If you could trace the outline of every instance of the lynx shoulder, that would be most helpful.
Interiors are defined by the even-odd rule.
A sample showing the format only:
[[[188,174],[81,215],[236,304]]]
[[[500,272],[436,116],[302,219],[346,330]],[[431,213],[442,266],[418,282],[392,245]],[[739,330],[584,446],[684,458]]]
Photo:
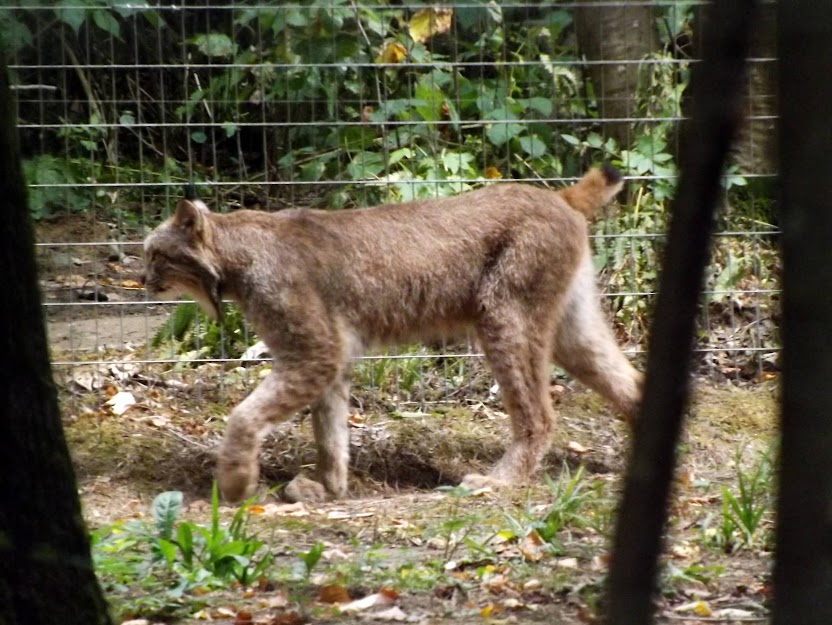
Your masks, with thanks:
[[[622,187],[621,177],[613,168],[591,169],[578,183],[559,192],[513,183],[499,184],[451,197],[336,212],[293,210],[271,214],[247,211],[216,215],[198,200],[181,200],[174,215],[147,237],[145,286],[153,294],[173,289],[190,294],[211,314],[219,316],[223,297],[236,301],[274,356],[273,372],[232,412],[218,458],[218,479],[224,495],[233,501],[246,497],[258,483],[260,442],[269,428],[310,404],[318,452],[316,480],[298,478],[287,487],[286,495],[295,499],[340,498],[347,494],[349,368],[351,360],[372,342],[393,343],[475,333],[498,383],[515,435],[505,454],[488,476],[468,475],[464,481],[472,485],[525,481],[532,475],[547,447],[555,418],[548,397],[548,366],[552,358],[614,403],[625,415],[633,415],[640,398],[640,375],[619,350],[599,306],[588,243],[586,218],[612,199]]]

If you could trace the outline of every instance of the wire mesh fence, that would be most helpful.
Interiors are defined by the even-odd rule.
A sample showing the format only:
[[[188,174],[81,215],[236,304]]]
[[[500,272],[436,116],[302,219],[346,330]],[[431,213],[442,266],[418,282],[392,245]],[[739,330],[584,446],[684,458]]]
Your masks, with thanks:
[[[128,378],[152,385],[183,381],[205,389],[248,388],[261,369],[241,366],[255,338],[234,309],[219,326],[199,315],[193,305],[149,300],[139,282],[142,237],[173,209],[183,184],[192,180],[207,203],[219,211],[307,206],[334,210],[454,194],[474,187],[520,180],[556,188],[576,178],[592,163],[613,162],[629,181],[619,204],[593,223],[593,249],[608,308],[621,342],[636,359],[644,351],[676,167],[690,65],[696,60],[701,4],[687,1],[493,2],[399,3],[331,0],[275,4],[250,2],[150,5],[103,2],[23,3],[0,10],[4,47],[10,52],[32,213],[37,221],[42,285],[56,372],[70,390],[82,394]],[[760,380],[776,369],[778,273],[773,193],[773,28],[764,23],[748,76],[744,131],[725,179],[726,198],[705,291],[698,339],[699,371],[721,380]],[[488,394],[492,383],[480,365],[475,342],[409,347],[370,355],[356,365],[357,384],[398,403],[448,401]]]

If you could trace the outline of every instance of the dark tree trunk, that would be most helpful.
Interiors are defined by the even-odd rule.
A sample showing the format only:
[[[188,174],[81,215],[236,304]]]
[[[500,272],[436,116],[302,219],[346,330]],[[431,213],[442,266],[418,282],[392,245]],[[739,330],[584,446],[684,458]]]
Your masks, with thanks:
[[[576,10],[575,21],[579,48],[590,63],[589,72],[602,118],[625,119],[637,117],[635,96],[638,83],[639,61],[649,54],[656,52],[659,46],[652,7],[640,0],[620,0],[619,5],[582,6]],[[620,147],[628,147],[630,142],[629,134],[631,121],[617,121],[603,124],[605,134],[614,138]],[[619,63],[593,63],[598,61],[626,61]]]
[[[832,246],[829,241],[832,228],[830,160],[832,156],[832,87],[826,73],[832,64],[832,26],[827,5],[813,0],[797,0],[777,3],[780,113],[779,141],[783,274],[782,433],[774,579],[775,597],[772,624],[826,625],[832,622],[832,385]]]
[[[88,536],[82,519],[74,473],[63,433],[51,372],[34,259],[33,233],[26,201],[26,192],[20,164],[16,125],[16,112],[9,88],[5,63],[0,58],[0,197],[4,207],[0,228],[0,376],[0,485],[0,623],[7,625],[93,625],[110,623],[107,607],[93,572]]]

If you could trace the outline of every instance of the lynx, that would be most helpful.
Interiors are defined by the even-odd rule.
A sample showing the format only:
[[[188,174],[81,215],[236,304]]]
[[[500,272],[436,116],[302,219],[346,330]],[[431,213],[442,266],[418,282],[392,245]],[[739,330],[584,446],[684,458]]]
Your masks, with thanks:
[[[214,214],[199,200],[181,199],[173,215],[145,239],[146,273],[143,277],[148,292],[157,295],[172,289],[192,295],[211,316],[220,317],[223,297],[235,301],[274,355],[273,369],[231,413],[218,455],[217,479],[224,497],[234,502],[246,498],[258,485],[260,444],[271,427],[310,405],[317,450],[316,480],[297,476],[285,489],[287,499],[316,501],[346,497],[349,447],[348,426],[350,363],[366,346],[458,337],[472,331],[481,345],[511,419],[512,441],[489,475],[468,474],[462,484],[472,487],[526,482],[533,474],[548,447],[555,418],[548,390],[552,359],[614,404],[625,416],[633,416],[640,400],[641,377],[619,349],[601,311],[589,246],[587,218],[619,192],[623,185],[619,172],[607,166],[589,170],[577,184],[557,192],[517,183],[499,184],[449,197],[335,212],[295,209],[272,213],[242,210],[229,214]]]

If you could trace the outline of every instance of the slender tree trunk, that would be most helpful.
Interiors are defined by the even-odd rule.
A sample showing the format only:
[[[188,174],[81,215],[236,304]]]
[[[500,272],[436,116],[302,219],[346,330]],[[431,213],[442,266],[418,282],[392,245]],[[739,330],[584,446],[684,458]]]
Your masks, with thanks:
[[[762,60],[777,57],[776,44],[776,4],[762,4],[759,28],[755,29],[750,56],[758,60],[750,62],[747,84],[747,90],[744,106],[744,113],[746,117],[735,147],[733,159],[743,173],[764,174],[775,174],[777,170],[776,143],[776,125],[774,117],[777,113],[777,63]]]
[[[51,371],[35,266],[33,236],[19,156],[14,106],[9,89],[5,62],[0,58],[0,197],[4,206],[0,229],[0,394],[3,404],[0,410],[0,563],[0,622],[4,625],[102,625],[110,623],[107,607],[93,572],[87,532],[82,519],[74,473],[63,433]]]
[[[606,119],[624,119],[603,124],[604,132],[615,139],[620,146],[627,147],[630,142],[629,134],[631,122],[625,120],[637,116],[635,97],[641,59],[658,50],[658,37],[655,26],[652,7],[640,0],[619,0],[618,6],[611,6],[605,3],[598,6],[582,6],[576,10],[575,21],[579,48],[590,63],[589,72],[602,117]],[[596,63],[601,61],[621,61],[618,63]]]

